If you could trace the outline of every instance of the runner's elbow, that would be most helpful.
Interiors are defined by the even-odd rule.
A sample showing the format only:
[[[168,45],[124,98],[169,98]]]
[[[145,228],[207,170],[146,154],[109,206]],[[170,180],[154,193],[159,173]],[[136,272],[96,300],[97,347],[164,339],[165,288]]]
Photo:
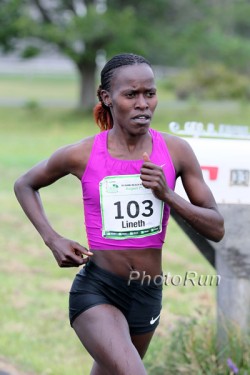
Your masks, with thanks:
[[[15,182],[14,185],[14,191],[17,198],[21,195],[25,188],[29,187],[29,186],[25,177],[25,175],[20,176]]]
[[[21,190],[22,190],[23,183],[22,179],[23,180],[22,176],[20,177],[15,181],[14,186],[14,191],[16,196],[18,196]]]
[[[215,229],[213,234],[213,238],[210,239],[215,242],[220,242],[223,238],[225,234],[224,220],[222,216],[220,216],[220,218],[218,222],[215,227]]]

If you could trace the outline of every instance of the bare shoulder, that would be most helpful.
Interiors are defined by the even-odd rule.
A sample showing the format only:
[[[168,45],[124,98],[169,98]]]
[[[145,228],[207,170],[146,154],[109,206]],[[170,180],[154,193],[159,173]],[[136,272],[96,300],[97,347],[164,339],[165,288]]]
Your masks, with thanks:
[[[88,162],[91,152],[95,136],[91,136],[81,140],[75,143],[64,146],[60,148],[49,158],[48,163],[48,167],[55,168],[59,168],[59,164],[63,168],[65,173],[69,173],[81,178],[84,171]]]
[[[88,161],[92,148],[95,136],[91,136],[91,137],[86,138],[79,141],[73,144],[68,145],[63,148],[69,159],[73,161],[82,160]]]
[[[159,132],[165,140],[167,145],[169,149],[174,148],[179,148],[177,147],[186,148],[190,148],[190,146],[188,142],[184,139],[180,137],[167,133],[163,132]]]
[[[165,140],[174,165],[177,173],[179,174],[184,166],[190,164],[190,162],[197,164],[198,163],[195,155],[193,150],[188,142],[184,139],[180,137],[170,134],[162,132],[160,132],[160,133]]]

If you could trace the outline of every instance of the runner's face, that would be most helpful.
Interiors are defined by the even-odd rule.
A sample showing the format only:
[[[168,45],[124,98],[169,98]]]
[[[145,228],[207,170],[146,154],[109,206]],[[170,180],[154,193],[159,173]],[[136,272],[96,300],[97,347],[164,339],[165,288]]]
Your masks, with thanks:
[[[119,68],[114,74],[111,84],[110,96],[112,104],[111,110],[114,122],[114,127],[120,127],[125,133],[134,134],[144,134],[148,131],[154,111],[157,105],[156,86],[155,87],[154,76],[152,70],[147,64],[139,64],[137,65],[127,66]]]

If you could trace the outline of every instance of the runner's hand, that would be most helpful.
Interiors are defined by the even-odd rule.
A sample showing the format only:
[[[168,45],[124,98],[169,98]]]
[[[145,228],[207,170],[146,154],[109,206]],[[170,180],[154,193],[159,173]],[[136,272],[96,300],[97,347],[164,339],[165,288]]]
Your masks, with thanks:
[[[63,268],[68,267],[77,267],[84,264],[89,260],[89,256],[93,256],[93,253],[89,251],[85,247],[81,246],[78,242],[67,239],[63,237],[59,237],[48,244],[48,245],[52,252],[59,266]],[[83,256],[86,255],[86,257]]]
[[[146,152],[143,154],[143,158],[144,162],[141,169],[141,173],[140,177],[142,181],[142,185],[146,188],[150,188],[153,192],[155,196],[159,199],[163,201],[166,201],[167,197],[167,192],[170,190],[167,184],[165,176],[163,169],[163,167],[157,165],[151,162],[147,153]]]

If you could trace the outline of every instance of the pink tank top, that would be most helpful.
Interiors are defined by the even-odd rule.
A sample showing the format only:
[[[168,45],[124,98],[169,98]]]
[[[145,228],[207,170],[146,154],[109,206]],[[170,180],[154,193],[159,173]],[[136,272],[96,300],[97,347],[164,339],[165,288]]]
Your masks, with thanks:
[[[120,250],[150,248],[162,248],[165,238],[167,225],[170,214],[170,209],[168,205],[163,204],[161,229],[158,233],[150,235],[141,235],[143,228],[134,228],[122,229],[129,234],[129,230],[137,229],[140,234],[137,238],[111,238],[105,235],[103,231],[103,216],[102,202],[100,198],[100,184],[103,179],[108,176],[113,176],[134,177],[130,175],[139,175],[144,160],[124,160],[113,158],[109,153],[107,147],[108,135],[109,131],[104,131],[95,136],[90,156],[87,166],[81,180],[82,185],[85,221],[86,230],[89,248],[95,250]],[[163,169],[165,174],[167,183],[171,189],[174,189],[176,176],[174,167],[165,140],[157,130],[149,129],[152,139],[152,152],[150,156],[150,161],[155,164],[160,165],[164,165]],[[120,220],[127,217],[121,212],[121,207],[118,202],[112,202],[112,209],[116,209],[116,217],[124,228],[131,225],[139,227],[143,227],[145,221],[134,219],[137,214],[138,205],[132,194],[132,200],[128,203],[127,210],[132,220]],[[149,200],[144,200],[144,216],[150,216],[150,207]],[[111,211],[106,209],[105,214],[108,218]],[[112,188],[116,189],[117,184],[113,184]]]

